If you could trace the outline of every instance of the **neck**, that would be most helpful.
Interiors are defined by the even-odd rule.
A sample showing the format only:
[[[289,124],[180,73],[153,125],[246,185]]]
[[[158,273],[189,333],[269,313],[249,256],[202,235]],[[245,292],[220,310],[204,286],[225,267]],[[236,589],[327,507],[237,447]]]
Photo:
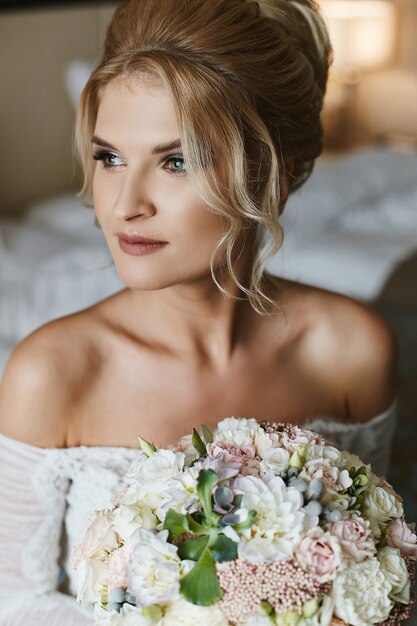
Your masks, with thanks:
[[[157,330],[157,341],[184,360],[199,368],[217,372],[224,372],[229,368],[239,348],[248,340],[251,321],[257,314],[252,308],[246,296],[229,276],[219,281],[228,292],[239,299],[223,296],[209,273],[188,283],[182,283],[156,291],[146,293],[147,316],[152,322],[152,328]],[[249,259],[241,259],[240,266],[235,267],[236,275],[241,283],[246,286],[249,278]],[[143,304],[143,292],[130,291],[134,311]]]

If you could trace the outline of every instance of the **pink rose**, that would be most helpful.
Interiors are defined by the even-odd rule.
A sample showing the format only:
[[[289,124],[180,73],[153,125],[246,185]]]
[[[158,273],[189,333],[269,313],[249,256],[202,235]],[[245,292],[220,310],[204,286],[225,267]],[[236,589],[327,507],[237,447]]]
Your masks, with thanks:
[[[417,559],[417,537],[415,533],[415,524],[407,524],[403,518],[394,518],[389,521],[386,530],[386,541],[389,546],[399,549],[402,555],[415,560]]]
[[[320,527],[316,527],[308,533],[300,543],[295,552],[297,560],[302,567],[313,575],[319,583],[324,583],[335,579],[337,570],[342,562],[342,554],[340,545],[338,539],[329,532],[325,532]]]
[[[376,549],[369,523],[358,516],[354,516],[350,519],[342,520],[332,523],[329,527],[329,531],[338,538],[344,554],[358,563],[376,552]]]
[[[216,442],[207,445],[207,453],[212,458],[221,458],[222,462],[227,463],[237,463],[241,464],[245,460],[250,460],[255,459],[256,453],[255,447],[251,444],[240,447],[224,442]]]
[[[229,467],[233,468],[242,475],[259,475],[260,471],[260,465],[256,455],[255,445],[249,444],[240,447],[221,441],[207,445],[208,456],[224,467]]]
[[[113,524],[110,510],[104,510],[96,513],[89,523],[86,529],[83,537],[80,543],[74,547],[71,556],[71,566],[77,568],[82,560],[92,558],[101,558],[105,556],[108,551],[119,547],[118,537],[113,528]]]
[[[299,446],[301,445],[305,446],[314,444],[318,444],[320,445],[323,441],[322,437],[318,434],[313,432],[313,431],[301,429],[300,427],[294,425],[289,429],[282,433],[282,441],[281,445],[291,453]]]

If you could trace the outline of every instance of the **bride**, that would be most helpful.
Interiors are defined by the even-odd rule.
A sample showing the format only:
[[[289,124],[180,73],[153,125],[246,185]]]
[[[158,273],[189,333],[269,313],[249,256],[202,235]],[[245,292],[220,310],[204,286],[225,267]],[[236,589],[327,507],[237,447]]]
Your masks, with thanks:
[[[289,194],[306,180],[321,149],[322,133],[320,115],[327,77],[330,49],[325,27],[313,0],[259,2],[250,0],[131,0],[117,8],[107,33],[103,57],[84,89],[78,109],[77,143],[85,174],[83,197],[90,200],[125,289],[88,309],[46,324],[17,345],[8,362],[0,389],[1,524],[0,529],[0,622],[2,626],[62,626],[92,624],[92,616],[75,602],[76,574],[69,565],[69,555],[93,511],[110,505],[121,478],[137,451],[137,434],[163,447],[203,422],[213,427],[220,419],[232,415],[309,425],[372,462],[376,472],[385,471],[396,412],[396,346],[390,330],[374,312],[346,297],[267,274],[264,266],[282,244],[283,234],[278,220]]]

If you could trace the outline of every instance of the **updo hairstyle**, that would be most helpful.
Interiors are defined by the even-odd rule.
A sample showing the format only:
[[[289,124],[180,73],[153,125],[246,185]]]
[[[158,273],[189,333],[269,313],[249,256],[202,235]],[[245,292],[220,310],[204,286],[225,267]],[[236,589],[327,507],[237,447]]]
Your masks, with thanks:
[[[211,261],[211,276],[225,297],[232,297],[217,280],[213,267],[217,258],[225,259],[228,272],[259,314],[268,314],[266,304],[277,306],[262,289],[264,270],[270,259],[281,247],[284,235],[278,220],[286,199],[284,175],[290,192],[297,188],[307,179],[322,148],[322,128],[320,117],[326,86],[331,49],[325,26],[314,0],[129,0],[117,8],[108,27],[102,59],[92,73],[82,93],[78,107],[75,140],[84,171],[84,184],[79,194],[91,203],[93,171],[91,140],[94,131],[101,94],[106,85],[115,79],[124,81],[141,73],[154,75],[171,93],[176,109],[180,137],[190,179],[210,210],[224,217],[228,228],[214,250]],[[233,269],[234,247],[242,235],[253,251],[249,285],[241,285]],[[216,156],[221,156],[227,182],[221,186],[215,175]]]

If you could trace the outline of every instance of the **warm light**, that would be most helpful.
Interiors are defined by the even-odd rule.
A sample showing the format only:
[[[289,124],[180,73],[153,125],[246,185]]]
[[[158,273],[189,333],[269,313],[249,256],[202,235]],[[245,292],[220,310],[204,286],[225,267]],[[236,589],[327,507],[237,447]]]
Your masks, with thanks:
[[[321,0],[320,4],[324,16],[328,24],[334,52],[334,62],[333,66],[336,71],[354,67],[365,69],[375,68],[385,64],[390,60],[394,45],[396,18],[395,8],[391,3],[385,0]]]

